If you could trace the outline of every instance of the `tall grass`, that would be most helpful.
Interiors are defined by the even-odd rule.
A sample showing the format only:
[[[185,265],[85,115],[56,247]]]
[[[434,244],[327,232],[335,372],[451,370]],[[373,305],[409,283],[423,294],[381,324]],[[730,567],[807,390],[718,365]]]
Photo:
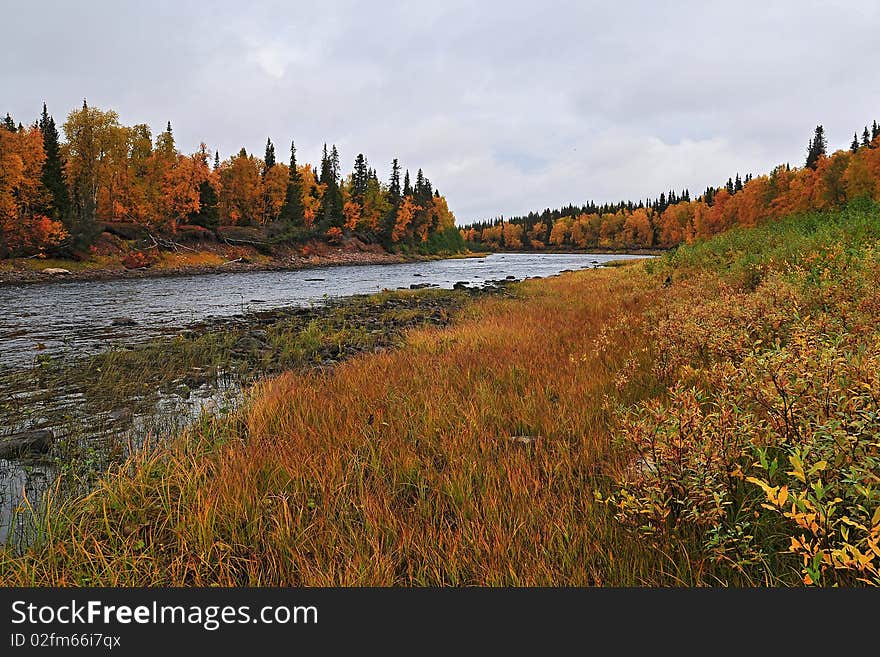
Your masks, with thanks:
[[[633,370],[650,361],[646,339],[638,325],[629,321],[645,302],[646,275],[635,268],[580,273],[521,286],[518,299],[483,299],[464,311],[453,328],[414,330],[401,350],[355,358],[329,372],[289,373],[256,387],[245,412],[221,421],[207,420],[163,451],[140,458],[104,481],[92,496],[57,508],[41,542],[22,558],[3,557],[0,570],[7,581],[46,584],[466,585],[679,583],[688,580],[687,561],[646,548],[614,523],[593,495],[605,461],[612,458],[609,416],[615,403],[630,402],[653,393],[650,380],[621,380],[621,365],[631,361]]]

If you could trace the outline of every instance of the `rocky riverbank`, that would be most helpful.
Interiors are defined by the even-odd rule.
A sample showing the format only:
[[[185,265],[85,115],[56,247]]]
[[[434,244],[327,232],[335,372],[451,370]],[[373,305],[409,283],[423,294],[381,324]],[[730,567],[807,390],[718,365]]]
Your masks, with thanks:
[[[395,254],[382,251],[355,251],[336,249],[325,254],[304,256],[295,254],[282,258],[270,258],[244,255],[227,260],[212,257],[209,263],[199,263],[198,253],[179,258],[169,256],[158,266],[128,269],[119,263],[83,262],[52,260],[50,266],[39,268],[40,262],[16,260],[0,263],[0,284],[13,285],[77,280],[82,281],[106,280],[256,271],[276,271],[295,270],[330,266],[392,264],[432,259],[428,256]]]

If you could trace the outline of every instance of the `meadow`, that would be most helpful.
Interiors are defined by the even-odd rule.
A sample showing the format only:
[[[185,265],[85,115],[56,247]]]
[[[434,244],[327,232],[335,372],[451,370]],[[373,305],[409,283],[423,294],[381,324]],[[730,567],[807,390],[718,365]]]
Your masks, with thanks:
[[[861,201],[838,211],[803,214],[683,246],[658,259],[620,267],[581,271],[510,286],[511,295],[478,298],[456,310],[450,326],[413,328],[397,349],[354,356],[328,369],[291,371],[256,384],[240,408],[223,417],[204,416],[184,433],[109,470],[93,492],[80,498],[55,500],[36,514],[40,538],[24,553],[0,552],[0,580],[9,585],[132,585],[445,586],[478,585],[748,586],[880,584],[880,333],[880,205]]]

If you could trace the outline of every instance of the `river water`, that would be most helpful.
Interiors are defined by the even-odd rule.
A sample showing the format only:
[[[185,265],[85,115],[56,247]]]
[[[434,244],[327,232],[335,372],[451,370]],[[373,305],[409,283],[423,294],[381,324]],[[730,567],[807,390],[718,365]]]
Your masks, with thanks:
[[[33,363],[36,353],[78,356],[103,350],[114,343],[143,339],[168,329],[215,317],[231,316],[253,311],[318,302],[324,298],[370,293],[423,283],[450,289],[458,281],[480,284],[492,279],[546,277],[564,271],[596,266],[606,261],[636,256],[593,254],[528,254],[502,253],[480,258],[455,259],[388,265],[337,266],[293,271],[247,272],[100,281],[79,281],[0,287],[0,366],[19,366]],[[133,320],[136,324],[129,326],[113,325],[113,319]]]
[[[67,362],[114,347],[139,342],[164,333],[172,333],[193,323],[271,309],[320,303],[325,299],[390,290],[418,285],[451,288],[459,281],[475,287],[496,280],[551,276],[569,270],[596,267],[607,261],[641,256],[594,254],[493,254],[486,257],[384,265],[337,266],[294,271],[248,272],[84,282],[78,281],[0,287],[0,374],[13,382],[31,368],[38,368],[40,359],[62,357]],[[206,409],[220,410],[236,405],[241,393],[235,380],[224,383],[212,382],[182,396],[160,394],[146,409],[131,413],[123,422],[106,409],[97,412],[80,393],[44,395],[40,390],[19,391],[15,385],[9,399],[0,399],[6,410],[0,413],[0,434],[48,426],[57,432],[82,434],[87,444],[138,442],[149,432],[171,435]],[[18,462],[0,459],[0,542],[27,543],[28,524],[26,508],[30,503],[37,507],[62,467],[74,466],[65,455],[54,454],[54,458]],[[46,425],[46,416],[65,417],[65,426]]]

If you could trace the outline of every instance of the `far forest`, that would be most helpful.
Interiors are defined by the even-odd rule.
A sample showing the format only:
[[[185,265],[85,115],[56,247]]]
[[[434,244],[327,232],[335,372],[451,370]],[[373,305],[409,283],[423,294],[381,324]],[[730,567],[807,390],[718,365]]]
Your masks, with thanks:
[[[751,227],[798,212],[839,208],[858,197],[880,200],[880,125],[875,121],[855,133],[849,149],[827,154],[827,143],[823,126],[818,126],[809,142],[804,166],[796,169],[787,164],[777,166],[769,175],[757,176],[737,174],[720,187],[710,187],[692,200],[689,190],[663,192],[657,199],[601,204],[592,202],[505,219],[501,217],[464,226],[460,233],[471,250],[566,250],[589,249],[619,250],[666,249],[716,235],[734,227]]]

